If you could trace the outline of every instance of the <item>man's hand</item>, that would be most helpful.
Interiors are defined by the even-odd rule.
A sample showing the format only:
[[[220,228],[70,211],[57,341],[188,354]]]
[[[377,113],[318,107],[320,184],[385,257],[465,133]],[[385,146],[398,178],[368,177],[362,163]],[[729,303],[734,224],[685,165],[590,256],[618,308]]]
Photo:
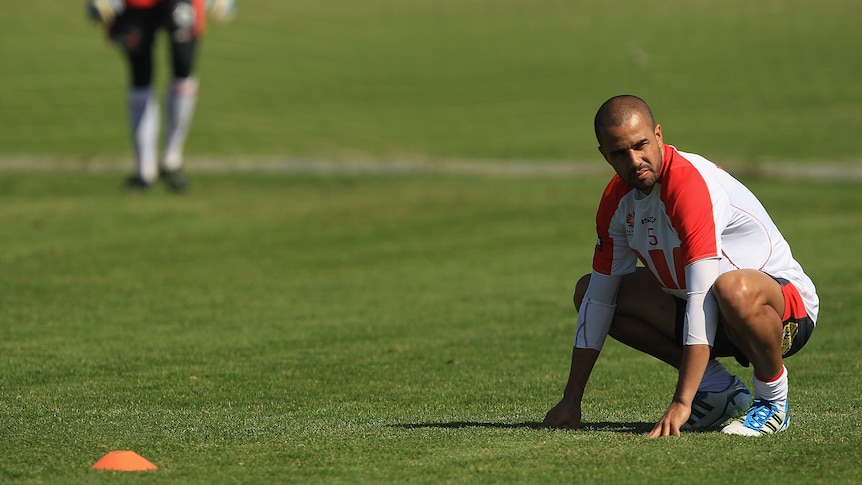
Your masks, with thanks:
[[[226,23],[232,20],[236,12],[236,0],[207,0],[206,5],[209,15],[215,22]]]
[[[675,401],[672,403],[659,421],[648,435],[648,438],[671,436],[680,436],[680,427],[689,419],[691,412],[691,407],[679,402]]]
[[[581,403],[588,378],[599,355],[599,350],[573,347],[572,360],[570,372],[563,399],[547,413],[541,425],[542,428],[563,429],[579,429],[581,422]]]
[[[91,20],[100,22],[107,26],[112,24],[116,17],[125,10],[125,3],[121,0],[88,0],[87,5],[87,13]]]
[[[580,427],[581,415],[581,406],[579,401],[573,402],[571,400],[564,398],[547,413],[541,425],[541,428],[556,429],[577,429]]]

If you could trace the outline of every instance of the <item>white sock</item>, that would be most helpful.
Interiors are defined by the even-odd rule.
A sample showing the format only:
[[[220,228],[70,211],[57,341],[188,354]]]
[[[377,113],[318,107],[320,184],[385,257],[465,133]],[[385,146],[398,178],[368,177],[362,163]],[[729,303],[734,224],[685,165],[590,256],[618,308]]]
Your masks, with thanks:
[[[703,377],[698,390],[710,392],[718,392],[726,390],[733,380],[733,376],[728,372],[724,366],[715,359],[711,359],[708,363]]]
[[[788,373],[786,367],[782,366],[782,372],[768,380],[762,380],[755,372],[753,381],[754,393],[754,398],[767,400],[775,403],[782,410],[786,409],[788,393]]]
[[[197,99],[198,85],[198,80],[192,76],[187,78],[174,78],[167,96],[167,126],[164,157],[162,162],[164,168],[171,171],[177,170],[182,167],[183,149],[194,112]]]
[[[157,177],[157,144],[159,129],[159,106],[150,87],[143,88],[131,88],[128,97],[128,108],[136,160],[135,175],[148,182],[153,182]]]

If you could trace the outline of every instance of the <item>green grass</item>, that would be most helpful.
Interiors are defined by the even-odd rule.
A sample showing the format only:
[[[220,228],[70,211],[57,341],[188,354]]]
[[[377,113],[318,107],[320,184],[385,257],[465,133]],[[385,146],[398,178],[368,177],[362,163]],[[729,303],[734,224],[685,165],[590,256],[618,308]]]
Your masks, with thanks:
[[[818,287],[822,301],[820,324],[807,348],[789,360],[793,425],[786,434],[744,441],[715,433],[688,433],[679,439],[647,440],[642,436],[662,413],[675,385],[675,372],[612,341],[607,344],[584,401],[584,432],[543,432],[534,428],[559,397],[567,372],[575,317],[570,301],[574,281],[589,268],[594,232],[591,223],[604,177],[394,175],[204,174],[196,172],[196,156],[253,164],[257,158],[359,160],[597,160],[590,121],[598,105],[610,95],[631,91],[650,100],[669,142],[727,165],[748,166],[771,161],[858,162],[856,135],[862,128],[858,25],[862,6],[849,0],[719,1],[414,0],[240,1],[239,17],[229,26],[212,25],[200,55],[201,97],[188,148],[194,190],[185,197],[170,197],[161,190],[139,197],[119,192],[117,174],[0,172],[0,481],[35,483],[376,483],[380,482],[465,483],[732,483],[752,479],[773,483],[855,483],[861,456],[859,326],[862,262],[849,255],[862,238],[857,218],[858,185],[747,180],[769,209]],[[112,160],[117,171],[131,168],[124,107],[126,75],[122,59],[83,18],[83,2],[28,1],[5,4],[0,19],[0,159],[42,157],[73,168],[91,159]],[[132,448],[161,467],[144,475],[89,470],[105,452]],[[749,372],[727,363],[750,383]]]
[[[191,155],[281,155],[301,158],[594,160],[597,156],[590,123],[599,104],[611,95],[631,91],[650,100],[670,142],[688,150],[702,152],[723,163],[752,164],[764,161],[859,161],[856,133],[862,131],[862,65],[852,56],[862,40],[855,21],[862,15],[862,4],[851,0],[712,1],[656,0],[647,5],[640,1],[558,0],[263,0],[239,2],[239,15],[231,25],[212,25],[202,47],[199,68],[202,84],[200,104],[188,148]],[[125,158],[116,162],[126,167],[129,149],[124,109],[126,74],[121,57],[84,18],[82,1],[31,0],[6,4],[0,17],[0,111],[0,154],[43,154],[80,157]],[[167,62],[161,62],[159,75],[164,79]]]
[[[569,299],[575,279],[588,269],[594,236],[590,223],[603,178],[537,177],[197,175],[192,193],[178,198],[159,191],[139,197],[119,192],[114,175],[6,174],[0,177],[0,423],[0,480],[33,483],[369,483],[410,481],[424,483],[729,483],[749,477],[772,483],[851,483],[858,479],[860,431],[859,326],[862,263],[845,253],[862,239],[855,215],[858,185],[748,181],[771,212],[817,285],[822,299],[821,319],[809,346],[789,361],[793,424],[787,433],[753,441],[711,433],[688,433],[678,439],[647,440],[642,435],[663,412],[675,384],[674,371],[643,355],[609,341],[593,376],[584,405],[585,431],[551,432],[533,429],[559,397],[567,371],[575,314]],[[89,470],[94,461],[114,449],[133,449],[161,467],[142,474]],[[727,362],[750,383],[749,372]]]

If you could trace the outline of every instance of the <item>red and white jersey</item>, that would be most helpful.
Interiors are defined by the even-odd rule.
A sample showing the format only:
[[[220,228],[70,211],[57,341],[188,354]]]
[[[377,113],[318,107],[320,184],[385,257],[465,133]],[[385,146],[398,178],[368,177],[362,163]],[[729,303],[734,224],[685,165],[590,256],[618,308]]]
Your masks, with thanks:
[[[162,0],[125,0],[126,5],[131,8],[152,8]]]
[[[206,0],[189,0],[194,10],[194,28],[196,36],[200,36],[206,31]],[[165,0],[123,0],[127,8],[134,9],[147,9],[152,8]]]
[[[816,321],[819,302],[813,283],[793,257],[789,246],[760,202],[746,187],[722,169],[699,155],[681,152],[671,145],[664,145],[663,164],[655,186],[649,195],[645,195],[615,176],[605,189],[596,217],[598,238],[593,261],[593,273],[615,277],[633,272],[639,260],[654,275],[665,291],[685,300],[694,293],[705,293],[720,273],[742,268],[750,268],[760,270],[774,277],[787,279],[796,287],[812,320]],[[687,320],[699,322],[715,319],[715,315],[693,315],[698,309],[688,308]],[[691,335],[704,335],[704,328],[690,330],[685,343],[692,343]],[[713,259],[711,264],[697,263]],[[711,344],[713,334],[706,337]]]

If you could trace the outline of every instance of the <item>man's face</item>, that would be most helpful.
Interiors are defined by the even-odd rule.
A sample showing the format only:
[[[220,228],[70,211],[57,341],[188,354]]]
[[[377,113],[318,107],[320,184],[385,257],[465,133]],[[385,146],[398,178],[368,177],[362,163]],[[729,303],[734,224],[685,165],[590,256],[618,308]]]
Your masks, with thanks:
[[[607,127],[601,133],[601,142],[599,150],[623,181],[629,184],[645,194],[649,194],[656,182],[661,170],[663,154],[663,143],[660,124],[653,128],[651,121],[636,113],[628,120],[619,126]]]

